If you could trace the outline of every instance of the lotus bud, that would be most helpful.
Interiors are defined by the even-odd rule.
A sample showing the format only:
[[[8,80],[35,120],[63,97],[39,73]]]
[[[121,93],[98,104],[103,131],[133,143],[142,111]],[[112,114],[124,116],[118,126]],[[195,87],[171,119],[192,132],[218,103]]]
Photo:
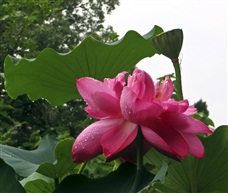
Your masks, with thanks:
[[[178,59],[179,54],[181,50],[183,41],[183,31],[180,29],[175,29],[170,31],[162,33],[156,36],[152,39],[152,43],[155,48],[159,52],[172,60],[174,60]]]

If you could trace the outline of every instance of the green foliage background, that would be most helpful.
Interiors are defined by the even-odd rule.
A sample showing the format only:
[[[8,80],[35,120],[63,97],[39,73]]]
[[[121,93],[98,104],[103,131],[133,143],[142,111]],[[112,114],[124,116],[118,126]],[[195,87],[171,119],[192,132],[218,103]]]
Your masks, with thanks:
[[[0,0],[0,74],[0,143],[9,145],[26,149],[34,149],[37,145],[40,138],[48,133],[56,136],[60,139],[70,136],[74,137],[86,126],[93,121],[85,114],[84,109],[85,103],[81,100],[73,100],[57,108],[52,106],[45,100],[40,100],[33,102],[24,95],[19,97],[15,100],[11,99],[6,93],[4,85],[4,69],[3,65],[4,59],[8,54],[12,56],[19,57],[34,58],[46,47],[52,48],[57,51],[64,53],[68,52],[74,48],[88,35],[90,35],[105,42],[109,42],[116,41],[118,37],[111,26],[106,27],[102,26],[105,19],[105,15],[111,13],[119,3],[119,0],[103,1],[98,1],[92,0],[88,1],[82,0],[77,1],[73,0],[54,0],[56,1],[48,0],[43,1],[29,0]]]
[[[104,28],[103,24],[105,14],[111,12],[119,2],[117,0],[109,1],[90,0],[86,1],[62,0],[50,1],[2,0],[0,10],[0,50],[0,58],[5,58],[5,69],[3,69],[3,59],[0,64],[0,140],[2,144],[6,144],[11,146],[0,145],[1,150],[0,159],[0,188],[5,192],[43,192],[47,193],[56,192],[68,192],[86,190],[97,192],[107,192],[111,187],[112,192],[130,191],[137,172],[134,164],[128,163],[121,164],[118,160],[105,164],[105,157],[101,155],[84,164],[77,164],[72,161],[71,154],[71,147],[78,133],[93,121],[84,111],[85,103],[79,99],[70,100],[75,96],[79,97],[75,85],[75,79],[84,76],[91,76],[101,80],[105,77],[112,77],[123,70],[129,71],[134,68],[138,61],[146,57],[150,57],[159,52],[151,45],[151,39],[162,32],[161,28],[156,26],[147,34],[143,36],[133,31],[129,31],[121,40],[117,41],[117,34],[113,31],[112,27]],[[228,171],[227,166],[228,157],[227,126],[221,126],[210,136],[200,136],[205,146],[206,152],[204,158],[200,160],[190,155],[180,163],[172,160],[151,149],[145,157],[146,163],[142,171],[142,178],[137,187],[137,191],[145,187],[144,192],[227,192]],[[47,69],[53,75],[52,65],[47,65],[46,59],[52,59],[56,69],[66,70],[58,77],[62,78],[64,73],[73,75],[63,84],[70,85],[68,91],[74,94],[68,98],[67,93],[57,95],[49,90],[48,86],[36,88],[40,80],[31,81],[35,75],[43,81],[53,79],[45,75],[41,77],[34,64],[40,65],[42,69]],[[214,126],[205,102],[201,100],[194,104],[200,112],[193,116],[208,125]],[[64,62],[60,63],[62,59],[66,59],[74,67],[65,69]],[[55,77],[49,86],[54,87],[59,84],[58,78]],[[36,100],[41,97],[48,99],[52,104],[61,105],[57,107],[52,106],[44,99]],[[3,82],[6,80],[6,87],[8,94],[17,99],[12,99],[7,96]],[[85,64],[79,71],[78,65],[73,61],[77,57],[79,65]],[[87,34],[93,37],[86,38],[78,47],[78,45]],[[98,67],[99,59],[106,62]],[[36,101],[32,102],[27,96],[22,94],[27,94]],[[12,186],[5,185],[10,178]],[[17,59],[21,57],[35,58],[37,59]],[[42,50],[47,47],[53,48],[57,53],[51,49]],[[22,81],[23,73],[28,75]],[[49,93],[50,98],[41,95]],[[60,88],[60,94],[66,88]],[[63,52],[66,54],[58,54],[57,52]],[[110,44],[105,44],[98,40],[105,42]],[[85,52],[89,50],[89,55]],[[56,136],[59,140],[52,137]]]

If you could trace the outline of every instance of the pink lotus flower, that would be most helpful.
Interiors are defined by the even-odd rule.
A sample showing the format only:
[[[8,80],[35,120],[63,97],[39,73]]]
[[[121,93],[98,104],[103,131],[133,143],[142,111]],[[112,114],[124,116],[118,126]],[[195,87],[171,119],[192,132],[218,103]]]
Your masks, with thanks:
[[[189,116],[190,115],[196,113],[196,109],[188,104],[188,100],[176,101],[170,98],[173,92],[173,85],[171,80],[167,77],[160,83],[154,83],[151,78],[146,72],[136,69],[133,74],[128,76],[127,86],[126,84],[125,77],[126,72],[119,73],[115,79],[106,79],[102,82],[88,77],[78,79],[76,82],[79,93],[84,98],[88,105],[85,109],[90,116],[99,120],[92,124],[82,131],[73,144],[72,151],[73,161],[80,163],[89,160],[103,153],[108,161],[119,157],[125,160],[132,161],[136,161],[136,138],[138,130],[138,126],[140,126],[144,139],[144,153],[153,147],[172,158],[185,158],[189,153],[201,159],[204,154],[204,148],[201,142],[195,134],[196,132],[205,133],[212,133],[206,125],[199,121]]]

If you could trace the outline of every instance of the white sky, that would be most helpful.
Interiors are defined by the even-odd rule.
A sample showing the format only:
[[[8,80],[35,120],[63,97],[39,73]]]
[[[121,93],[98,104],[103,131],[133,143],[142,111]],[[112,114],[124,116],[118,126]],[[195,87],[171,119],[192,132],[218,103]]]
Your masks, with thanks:
[[[227,19],[228,4],[227,1],[216,0],[212,1],[194,0],[189,1],[183,0],[120,0],[120,5],[111,14],[107,16],[105,24],[113,26],[115,31],[120,35],[120,38],[124,36],[127,31],[134,30],[143,35],[150,31],[154,25],[159,25],[165,32],[177,28],[182,28],[184,35],[184,40],[181,53],[182,63],[182,79],[184,98],[189,100],[191,104],[201,99],[207,102],[210,113],[210,117],[214,122],[216,127],[222,125],[227,124]],[[151,58],[147,58],[139,62],[138,67],[148,72],[154,80],[158,77],[175,72],[169,59],[161,55],[156,55]]]

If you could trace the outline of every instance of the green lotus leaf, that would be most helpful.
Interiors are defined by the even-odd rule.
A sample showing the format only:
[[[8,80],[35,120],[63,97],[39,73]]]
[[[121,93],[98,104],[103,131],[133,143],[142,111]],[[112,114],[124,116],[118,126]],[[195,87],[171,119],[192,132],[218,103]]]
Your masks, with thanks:
[[[0,192],[3,193],[25,193],[25,191],[21,184],[17,181],[15,172],[12,167],[11,167],[5,163],[1,158],[0,160]]]
[[[168,175],[167,176],[164,183],[156,183],[155,188],[162,192],[178,193],[191,192],[199,193],[214,192],[228,192],[228,133],[228,126],[222,126],[217,128],[213,134],[203,139],[202,139],[205,149],[205,154],[203,158],[199,159],[190,155],[182,161],[178,162],[170,159],[156,151],[152,149],[145,157],[145,162],[156,166],[156,168],[159,168],[163,160],[169,163]],[[153,171],[156,172],[156,170]]]
[[[54,183],[49,183],[46,181],[42,179],[35,179],[37,180],[27,182],[24,187],[26,191],[26,193],[52,193],[54,191],[55,187],[54,188]]]
[[[70,175],[68,176],[62,181],[54,192],[55,193],[63,193],[82,192],[105,193],[118,193],[116,192],[125,193],[130,193],[136,174],[136,167],[137,166],[132,163],[126,162],[122,164],[121,164],[118,169],[110,173],[106,176],[101,178],[95,179],[91,179],[85,176],[80,174]],[[141,176],[139,185],[135,188],[139,191],[147,185],[153,180],[154,176],[154,175],[149,172],[144,168],[141,172]]]
[[[39,147],[35,150],[30,151],[4,145],[0,145],[0,158],[1,158],[9,165],[14,169],[17,174],[21,176],[26,177],[30,175],[37,170],[40,165],[40,164],[48,162],[54,163],[56,160],[54,153],[54,149],[58,141],[54,138],[47,135],[43,138]]]
[[[41,164],[37,170],[37,172],[54,179],[57,179],[61,177],[67,173],[73,170],[77,165],[77,164],[73,162],[71,151],[73,143],[74,143],[74,139],[72,139],[68,138],[61,141],[56,145],[55,152],[55,156],[57,160],[57,162],[55,163],[45,163]]]
[[[26,191],[26,193],[52,193],[54,191],[55,187],[54,183],[54,179],[48,177],[36,172],[34,172],[34,173],[20,181],[21,185],[22,184]]]
[[[112,78],[122,71],[128,71],[138,63],[143,58],[152,56],[158,52],[153,46],[150,39],[164,31],[156,25],[150,32],[143,36],[134,31],[130,31],[120,40],[111,44],[106,44],[96,40],[91,37],[88,37],[71,52],[64,54],[60,54],[49,48],[44,49],[36,59],[19,59],[9,56],[7,56],[4,62],[4,66],[5,86],[9,96],[15,99],[20,95],[27,94],[32,101],[42,98],[46,98],[52,105],[61,105],[75,98],[80,98],[80,96],[76,89],[75,80],[82,77],[92,77],[101,80],[107,77]]]

